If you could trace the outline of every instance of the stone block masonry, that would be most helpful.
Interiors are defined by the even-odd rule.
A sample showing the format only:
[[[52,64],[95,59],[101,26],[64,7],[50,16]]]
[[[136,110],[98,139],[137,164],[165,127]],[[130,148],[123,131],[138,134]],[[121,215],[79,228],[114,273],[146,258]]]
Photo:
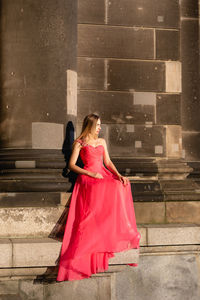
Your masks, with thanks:
[[[80,123],[85,115],[93,111],[100,115],[104,126],[111,123],[121,132],[125,133],[123,124],[133,124],[136,128],[130,132],[134,141],[132,146],[123,143],[123,149],[113,146],[112,138],[110,134],[107,141],[114,156],[126,155],[135,157],[140,156],[182,156],[181,134],[178,141],[172,143],[177,145],[170,152],[165,141],[165,125],[181,125],[181,94],[182,90],[181,81],[180,42],[180,10],[179,1],[154,1],[150,3],[130,0],[122,1],[99,1],[92,4],[89,0],[83,3],[79,0],[78,7],[78,47],[77,51],[78,61],[77,69],[78,75],[78,104],[77,119]],[[138,130],[136,125],[149,126],[154,133],[150,142],[146,136],[146,132],[142,130],[138,135]],[[161,141],[157,141],[158,137],[156,133],[159,129]],[[154,148],[149,150],[151,142]],[[168,109],[170,106],[170,114]]]

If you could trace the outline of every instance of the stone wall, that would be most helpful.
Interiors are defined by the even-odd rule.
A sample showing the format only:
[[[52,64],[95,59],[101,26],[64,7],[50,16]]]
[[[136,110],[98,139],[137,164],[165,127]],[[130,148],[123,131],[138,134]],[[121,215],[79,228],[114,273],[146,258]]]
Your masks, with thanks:
[[[0,243],[1,252],[0,267],[0,300],[36,300],[83,299],[118,300],[125,299],[151,300],[155,299],[198,300],[200,296],[199,226],[191,223],[200,224],[199,210],[200,200],[199,185],[194,181],[186,178],[191,170],[181,157],[189,161],[199,160],[198,145],[199,131],[198,72],[198,9],[196,0],[154,0],[149,1],[131,0],[79,0],[77,9],[76,1],[26,0],[2,0],[1,5],[1,51],[2,65],[1,78],[2,108],[0,112],[1,145],[0,154],[0,222],[1,226]],[[110,152],[119,170],[130,176],[134,197],[137,222],[142,236],[138,269],[125,267],[125,261],[115,262],[107,272],[82,281],[55,283],[55,275],[47,268],[55,266],[61,244],[52,239],[53,233],[67,215],[69,196],[66,192],[69,188],[68,180],[64,175],[66,149],[65,126],[69,120],[75,124],[77,115],[77,134],[83,117],[90,112],[100,113],[103,125],[102,134],[107,140]],[[78,96],[77,89],[76,62],[78,74]],[[78,52],[76,52],[77,30],[78,34]],[[127,256],[133,262],[133,257]]]
[[[59,190],[62,185],[64,190],[68,190],[67,181],[62,175],[62,170],[66,165],[65,161],[66,149],[69,150],[69,141],[66,141],[66,137],[69,133],[67,123],[72,120],[75,125],[77,106],[77,83],[76,62],[77,26],[77,1],[68,1],[62,0],[58,1],[10,0],[2,0],[1,5],[1,78],[0,82],[1,94],[0,127],[0,167],[1,171],[0,176],[0,190],[4,192],[37,192],[42,191]],[[52,198],[50,193],[44,197],[38,192],[36,196],[42,206],[42,199]],[[21,195],[20,199],[27,203],[26,195]],[[17,203],[17,198],[13,203]]]
[[[181,2],[181,48],[182,74],[182,101],[181,116],[182,120],[183,142],[183,146],[184,150],[183,156],[189,161],[198,161],[200,158],[199,150],[200,140],[200,121],[199,117],[200,113],[199,92],[199,18],[198,1],[194,0],[185,0]]]
[[[67,299],[80,300],[84,299],[93,300],[152,300],[159,300],[163,299],[172,300],[198,300],[200,296],[199,276],[200,272],[199,267],[200,257],[194,254],[164,255],[141,256],[140,261],[140,267],[136,270],[128,269],[124,272],[109,274],[103,277],[95,277],[77,282],[42,284],[36,281],[30,279],[26,279],[7,281],[1,281],[0,286],[0,299],[5,300],[60,300]]]
[[[67,81],[67,77],[74,77],[76,72],[76,1],[50,1],[46,0],[42,1],[18,1],[6,0],[1,2],[1,87],[1,113],[0,118],[1,148],[61,149],[63,142],[66,123],[70,114],[75,115],[67,100]]]
[[[174,1],[167,0],[161,1],[133,1],[129,0],[93,1],[79,1],[78,12],[78,122],[82,122],[83,116],[90,112],[96,112],[100,114],[103,125],[103,135],[107,139],[112,156],[143,157],[181,157],[182,153],[181,130],[181,90],[180,33],[180,8],[178,0]]]

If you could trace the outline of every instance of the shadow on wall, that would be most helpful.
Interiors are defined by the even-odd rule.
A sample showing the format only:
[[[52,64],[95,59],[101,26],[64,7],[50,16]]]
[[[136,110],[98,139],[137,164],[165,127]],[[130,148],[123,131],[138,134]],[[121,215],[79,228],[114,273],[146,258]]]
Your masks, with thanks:
[[[65,168],[64,168],[62,173],[63,177],[68,178],[69,181],[72,185],[69,191],[67,192],[72,192],[74,187],[74,185],[78,175],[75,173],[69,170],[68,167],[69,160],[72,152],[72,147],[74,140],[74,126],[71,120],[67,123],[66,130],[66,134],[62,149],[62,152],[64,156],[66,164]],[[83,167],[83,164],[81,159],[79,155],[77,162],[77,164],[79,167]]]

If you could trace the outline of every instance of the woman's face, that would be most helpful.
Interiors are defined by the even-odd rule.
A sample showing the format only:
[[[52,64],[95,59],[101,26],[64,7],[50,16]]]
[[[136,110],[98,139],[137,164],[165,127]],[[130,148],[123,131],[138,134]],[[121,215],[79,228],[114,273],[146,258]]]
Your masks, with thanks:
[[[102,120],[98,119],[96,124],[95,133],[97,135],[98,135],[101,129],[101,121]]]

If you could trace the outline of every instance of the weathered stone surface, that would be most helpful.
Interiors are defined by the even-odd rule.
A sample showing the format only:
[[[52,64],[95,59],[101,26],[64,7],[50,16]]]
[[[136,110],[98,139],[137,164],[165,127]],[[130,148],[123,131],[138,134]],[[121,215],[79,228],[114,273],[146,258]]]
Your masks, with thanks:
[[[143,253],[146,254],[148,253],[149,255],[154,254],[165,254],[169,255],[170,253],[177,254],[189,253],[199,252],[200,250],[200,245],[167,245],[163,246],[152,246],[144,247],[140,248],[140,253],[142,257]],[[182,226],[182,225],[183,224],[179,225]]]
[[[78,79],[77,72],[73,70],[68,69],[66,73],[67,75],[67,113],[70,117],[71,116],[68,120],[72,123],[73,122],[76,120],[77,112],[77,83]],[[67,126],[67,128],[69,124],[68,122]]]
[[[180,94],[157,94],[156,111],[156,123],[164,125],[164,124],[169,125],[180,125],[181,119],[181,101]]]
[[[137,249],[130,249],[132,250],[122,251],[124,252],[115,253],[115,257],[109,259],[109,265],[116,264],[121,264],[136,263],[138,262],[139,254],[139,250]]]
[[[130,61],[110,60],[108,64],[109,64],[108,69],[108,90],[118,90],[139,91],[157,91],[157,92],[165,90],[165,64],[160,62],[136,61]]]
[[[63,211],[63,208],[52,207],[44,208],[40,207],[30,208],[4,208],[0,209],[0,217],[1,237],[22,237],[47,236],[52,230],[55,226],[59,219]]]
[[[63,206],[69,206],[70,205],[71,197],[71,193],[67,193],[63,192],[60,194],[60,204]]]
[[[86,0],[84,1],[78,0],[78,23],[85,23],[100,24],[104,24],[105,20],[105,7],[104,0]]]
[[[185,223],[200,224],[200,216],[199,212],[200,208],[200,202],[190,201],[191,202],[184,201],[186,202],[179,201],[181,202],[167,202],[166,205],[166,218],[167,222],[172,223]]]
[[[179,25],[179,4],[178,0],[172,1],[168,0],[158,1],[160,0],[148,1],[142,1],[138,0],[134,1],[130,0],[111,0],[108,4],[108,24],[121,25],[133,26],[133,25],[149,27],[177,28]]]
[[[64,193],[48,193],[32,192],[34,193],[28,192],[30,193],[0,193],[0,207],[31,207],[29,206],[34,207],[39,206],[43,207],[50,206],[55,206],[61,203],[60,199],[62,194],[66,194]]]
[[[149,122],[154,123],[155,119],[155,104],[153,100],[154,93],[140,93],[118,92],[107,92],[85,91],[80,91],[78,95],[78,111],[77,120],[81,123],[83,119],[88,113],[92,113],[94,112],[100,115],[102,123],[120,123],[143,124]],[[137,98],[136,94],[142,94],[141,101],[136,101]],[[129,131],[134,130],[134,126],[129,125]],[[152,100],[153,101],[144,101],[147,100]]]
[[[40,239],[32,239],[28,238],[30,239],[12,239],[13,247],[13,267],[25,267],[54,266],[56,261],[58,258],[61,245],[62,244],[58,242],[48,238]]]
[[[199,98],[199,89],[198,91],[199,79],[198,74],[195,70],[195,72],[185,72],[183,75],[183,84],[182,105],[182,122],[183,130],[186,131],[200,131],[199,113],[200,115]]]
[[[39,276],[44,274],[47,272],[49,267],[36,267],[32,268],[31,266],[30,268],[24,267],[20,267],[22,268],[1,268],[0,271],[0,278],[4,279],[9,277],[10,278],[18,280],[20,276],[20,278],[29,278],[29,279],[39,275]],[[27,276],[29,277],[26,277]]]
[[[186,160],[191,161],[196,161],[200,160],[200,134],[198,133],[190,132],[183,132],[183,156]]]
[[[56,81],[59,76],[60,79],[59,89],[64,89],[66,84],[66,76],[61,76],[65,71],[66,66],[66,62],[62,58],[57,56],[57,52],[53,49],[48,49],[48,56],[46,48],[39,51],[35,50],[34,57],[30,50],[31,49],[21,49],[17,51],[14,46],[15,52],[14,56],[12,48],[5,45],[5,49],[3,49],[3,54],[5,51],[4,57],[6,57],[5,64],[5,70],[3,73],[3,88],[21,89],[20,90],[28,88],[30,90],[26,90],[26,96],[28,91],[32,95],[33,93],[32,89],[41,88],[41,89],[51,87],[51,89],[58,89]],[[21,59],[16,60],[16,57],[21,57],[19,56],[23,57],[23,60]],[[55,64],[49,64],[49,61],[55,61]],[[55,49],[58,51],[60,49]],[[40,66],[40,68],[37,67]]]
[[[78,58],[78,84],[80,89],[93,89],[102,90],[106,89],[110,90],[133,91],[165,91],[165,64],[161,63],[144,61],[131,61],[109,60],[85,58]]]
[[[193,72],[194,70],[198,70],[198,67],[196,63],[199,55],[198,48],[199,50],[198,37],[198,28],[199,28],[198,24],[198,20],[182,20],[181,25],[181,49],[182,47],[181,54],[181,59],[183,63],[183,71],[187,71]]]
[[[138,180],[138,182],[136,178],[128,177],[131,182],[131,188],[134,200],[134,202],[140,202],[138,201],[145,202],[155,202],[160,201],[160,202],[164,200],[163,192],[162,192],[160,183],[156,180],[151,180],[149,177],[148,180],[145,180],[145,176],[144,174],[143,180]],[[137,167],[136,163],[135,166],[131,165],[130,166],[131,169],[128,170],[130,170],[136,174],[137,177],[137,173],[139,178],[143,176],[142,172],[144,172],[144,168],[142,171],[142,169],[138,170],[139,168],[139,163]],[[152,173],[154,172],[153,171],[156,172],[156,166],[154,166],[154,170],[152,167]],[[120,174],[121,170],[119,168]],[[151,166],[148,167],[151,168]],[[141,172],[140,174],[139,171]]]
[[[147,228],[139,225],[138,227],[137,225],[137,228],[140,234],[141,234],[140,245],[141,246],[146,246],[147,244]]]
[[[138,203],[134,203],[135,213],[136,217],[136,221],[138,224],[153,223],[165,223],[165,203],[154,203],[156,202],[150,203],[145,202],[141,203],[137,202]]]
[[[67,3],[62,0],[58,3],[54,2],[50,3],[47,1],[37,3],[31,0],[29,2],[23,1],[23,3],[16,2],[10,1],[3,1],[2,9],[3,17],[6,22],[2,23],[4,35],[3,38],[10,41],[22,41],[31,42],[39,48],[43,48],[54,45],[54,46],[58,46],[58,42],[65,44],[66,40],[64,39],[67,33],[65,29],[70,29],[71,24],[65,18],[67,14],[71,15],[71,11],[66,10],[73,7],[70,1]],[[34,35],[37,39],[32,40]],[[32,31],[33,36],[29,35]],[[48,21],[46,17],[50,17]],[[63,26],[67,24],[67,28]],[[16,36],[16,31],[18,33]],[[38,31],[40,33],[38,36]]]
[[[84,58],[80,58],[78,59],[77,59],[78,79],[78,87],[81,89],[92,89],[103,90],[104,88],[104,60],[102,59],[100,60],[96,59]]]
[[[175,61],[180,59],[180,38],[179,31],[165,30],[156,30],[156,58],[158,59],[169,60],[173,60]]]
[[[66,298],[79,299],[87,299],[89,293],[90,299],[109,300],[113,297],[117,300],[142,299],[147,300],[160,300],[163,296],[166,299],[189,300],[187,299],[197,300],[200,295],[200,289],[198,277],[198,256],[192,254],[166,255],[159,255],[159,254],[140,256],[139,266],[136,268],[127,268],[122,272],[107,276],[106,274],[101,274],[104,276],[94,277],[85,280],[55,283],[36,284],[31,280],[19,280],[20,290],[20,294],[12,294],[2,295],[3,299],[19,300],[20,299],[26,300],[30,299],[45,300],[50,299],[57,300]],[[42,298],[42,289],[44,289],[44,294]],[[7,281],[11,284],[12,284],[12,281]],[[144,290],[143,286],[147,287]]]
[[[184,17],[194,18],[198,18],[199,14],[198,16],[198,1],[194,0],[182,0],[180,3],[181,12],[181,16]]]
[[[78,30],[78,55],[81,56],[91,57],[124,58],[131,58],[150,59],[154,59],[154,33],[152,29],[125,28],[125,27],[99,26],[89,25],[79,25]]]
[[[174,299],[179,300],[189,300],[187,299],[196,300],[200,298],[200,290],[198,268],[198,263],[196,259],[196,255],[190,255],[172,255],[158,256],[160,255],[152,256],[141,256],[139,266],[138,268],[130,269],[130,271],[125,273],[116,274],[116,299],[118,300],[122,299],[127,300],[131,299],[138,300],[158,300],[165,299],[170,300]]]
[[[12,294],[14,295],[10,294],[6,294],[1,296],[0,295],[0,300],[24,300],[18,295],[20,294],[14,294],[16,295]]]
[[[182,104],[182,126],[184,131],[200,131],[199,113],[200,115],[199,98],[199,92],[198,88],[199,84],[199,76],[195,69],[194,72],[183,72],[183,78],[182,76],[183,83]]]
[[[8,239],[0,239],[0,254],[1,252],[0,259],[0,264],[1,268],[10,267],[12,267],[12,244],[10,240]]]
[[[59,257],[62,241],[59,241],[48,238],[31,238],[23,239],[17,238],[19,239],[10,239],[12,240],[2,239],[4,244],[8,247],[1,248],[2,252],[2,260],[0,261],[0,268],[9,268],[9,272],[1,272],[0,276],[4,277],[7,276],[25,276],[36,275],[40,274],[45,271],[44,268],[49,266],[50,267],[56,267]],[[109,260],[109,265],[114,265],[118,264],[121,265],[131,263],[137,263],[139,256],[139,249],[131,249],[129,250],[123,251],[116,253],[114,257]],[[10,260],[8,265],[3,260],[6,257],[8,249],[11,246],[12,249],[9,251],[10,255]],[[28,268],[36,268],[31,271],[27,269]],[[37,267],[41,268],[41,272]],[[16,269],[20,267],[19,271]]]
[[[198,41],[199,37],[198,32],[198,21],[192,20],[183,20],[181,24],[181,56],[183,73],[182,76],[183,89],[182,98],[182,122],[183,130],[186,131],[190,130],[193,131],[200,131],[199,113],[200,115],[199,96],[199,68],[197,62],[199,59],[199,46]]]
[[[1,126],[3,138],[1,145],[6,148],[31,148],[31,125],[32,121],[46,122],[46,120],[61,123],[65,123],[67,118],[67,113],[62,113],[66,108],[66,96],[67,92],[66,81],[66,69],[75,69],[76,65],[76,8],[76,1],[62,1],[49,3],[48,1],[38,2],[32,1],[23,1],[2,1],[1,9],[2,11],[2,36],[1,34],[2,45],[1,50],[3,63],[1,67],[2,98]],[[59,111],[55,108],[55,99],[58,106],[63,107]]]
[[[166,92],[180,93],[182,90],[181,72],[181,63],[177,61],[167,61],[166,64]]]
[[[184,180],[179,179],[175,180],[163,180],[161,181],[161,185],[163,189],[166,193],[167,195],[168,191],[170,194],[172,191],[177,192],[180,194],[185,194],[185,196],[186,196],[188,192],[193,192],[193,196],[195,192],[195,191],[198,187],[196,183],[192,180],[188,179],[190,178],[185,178]],[[177,165],[176,167],[177,169],[181,167]]]
[[[43,289],[43,285],[41,284],[35,284],[34,281],[30,280],[19,280],[19,294],[22,298],[24,300],[45,300],[44,297]]]
[[[188,225],[175,225],[177,226],[173,225],[170,226],[169,224],[164,226],[160,225],[156,227],[150,227],[150,225],[147,229],[148,235],[147,233],[148,239],[148,245],[152,246],[159,245],[171,245],[192,244],[200,244],[200,226]]]
[[[33,122],[32,125],[32,148],[35,149],[62,149],[63,145],[64,135],[64,125],[62,124],[46,122]],[[48,137],[52,136],[51,137],[51,138]]]
[[[19,125],[23,126],[23,121],[22,117],[26,116],[26,120],[34,121],[55,122],[55,119],[58,123],[62,123],[63,118],[66,113],[66,97],[66,93],[60,89],[50,89],[48,90],[37,87],[38,88],[32,89],[32,88],[24,90],[22,89],[18,90],[14,89],[6,89],[2,90],[1,95],[5,100],[2,105],[3,112],[7,113],[10,120],[13,116],[16,120],[15,126],[19,126]],[[30,90],[31,94],[29,96],[29,103],[27,108],[27,94]],[[21,103],[21,107],[16,109],[16,101]],[[56,100],[56,107],[52,105]],[[37,113],[34,119],[33,117],[33,113]],[[17,118],[18,114],[21,118],[19,121]]]
[[[45,298],[45,299],[52,300],[74,299],[77,300],[88,299],[88,295],[90,300],[97,300],[95,299],[103,300],[107,300],[111,299],[111,297],[110,276],[106,276],[104,277],[98,277],[81,280],[75,281],[65,282],[57,283],[49,285],[44,286]]]
[[[66,93],[61,90],[57,89],[45,89],[43,90],[40,88],[22,90],[12,89],[8,88],[1,91],[1,96],[3,100],[2,107],[2,115],[6,117],[1,118],[0,122],[0,126],[2,135],[1,145],[9,145],[10,148],[20,148],[24,146],[24,142],[26,139],[26,147],[32,148],[32,121],[42,120],[42,122],[49,122],[58,123],[62,123],[67,114],[65,102]],[[30,93],[29,97],[28,110],[27,107],[27,93],[31,92]],[[57,103],[56,108],[53,104],[56,99],[61,99]],[[20,103],[18,108],[15,102]],[[8,135],[7,131],[8,126],[10,129]],[[33,114],[35,114],[35,118],[33,118]],[[23,135],[21,131],[23,127]],[[13,125],[11,127],[11,121]],[[27,127],[27,121],[29,125]],[[50,136],[47,137],[50,139]]]
[[[120,125],[108,125],[109,135],[109,150],[113,157],[117,156],[132,157],[137,156],[135,157],[142,156],[165,156],[166,151],[165,142],[165,128],[161,126],[157,126],[147,125],[143,126],[138,125],[134,125],[134,130],[129,130],[130,128],[126,125],[118,124]]]
[[[16,294],[18,293],[19,283],[17,280],[14,280],[10,281],[0,281],[0,298],[1,300],[1,295],[11,294],[10,295]]]
[[[182,157],[182,133],[181,126],[177,125],[168,125],[166,128],[166,147],[167,157],[180,158]]]

